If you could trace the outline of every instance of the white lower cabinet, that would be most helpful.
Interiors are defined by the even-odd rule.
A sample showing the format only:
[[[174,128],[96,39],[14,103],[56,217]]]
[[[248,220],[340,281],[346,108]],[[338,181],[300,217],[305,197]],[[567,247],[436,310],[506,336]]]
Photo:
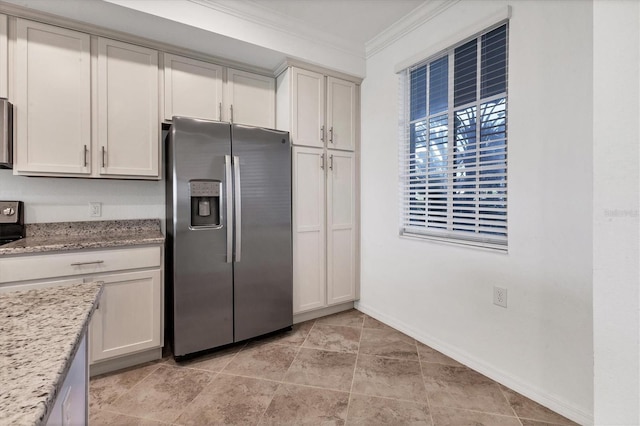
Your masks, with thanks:
[[[85,278],[85,282],[100,281],[104,283],[103,291],[98,307],[95,312],[90,325],[90,362],[93,363],[107,359],[161,346],[162,340],[161,319],[160,315],[162,295],[160,270],[156,270],[96,276]]]
[[[102,295],[89,327],[89,362],[98,374],[160,357],[163,344],[164,317],[163,296],[163,256],[162,247],[149,245],[136,247],[29,254],[13,256],[0,256],[0,292],[13,291],[100,281],[104,283]]]
[[[355,180],[356,174],[354,153],[303,147],[293,147],[293,237],[294,259],[294,314],[356,300],[356,268],[357,262],[356,249]]]

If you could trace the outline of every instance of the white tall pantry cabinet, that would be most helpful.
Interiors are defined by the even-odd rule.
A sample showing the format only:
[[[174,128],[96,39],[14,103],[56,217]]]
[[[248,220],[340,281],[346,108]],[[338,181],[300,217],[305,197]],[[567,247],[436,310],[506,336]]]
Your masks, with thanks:
[[[293,217],[294,281],[294,314],[302,313],[354,301],[358,296],[358,257],[357,189],[358,85],[354,81],[296,67],[288,67],[277,79],[277,128],[290,130],[293,149]]]

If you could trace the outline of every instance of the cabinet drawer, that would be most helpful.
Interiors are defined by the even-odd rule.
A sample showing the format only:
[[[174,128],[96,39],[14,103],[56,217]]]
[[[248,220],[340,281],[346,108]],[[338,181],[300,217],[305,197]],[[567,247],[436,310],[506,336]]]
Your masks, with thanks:
[[[160,246],[148,247],[122,249],[72,252],[38,255],[29,255],[4,258],[0,258],[0,283],[41,279],[98,273],[131,269],[159,267],[161,263]]]

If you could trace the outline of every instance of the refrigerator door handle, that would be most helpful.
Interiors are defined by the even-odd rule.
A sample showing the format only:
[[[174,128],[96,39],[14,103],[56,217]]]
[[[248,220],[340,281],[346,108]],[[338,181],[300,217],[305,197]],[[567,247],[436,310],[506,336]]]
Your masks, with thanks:
[[[226,198],[225,202],[226,212],[226,223],[227,227],[226,238],[227,242],[226,249],[226,263],[232,263],[233,234],[233,206],[232,199],[233,195],[232,180],[232,172],[231,155],[225,155],[225,188]]]
[[[241,208],[241,193],[240,170],[240,161],[238,156],[234,156],[233,160],[235,195],[234,202],[235,200],[235,262],[240,262],[241,258],[241,219],[242,215]]]

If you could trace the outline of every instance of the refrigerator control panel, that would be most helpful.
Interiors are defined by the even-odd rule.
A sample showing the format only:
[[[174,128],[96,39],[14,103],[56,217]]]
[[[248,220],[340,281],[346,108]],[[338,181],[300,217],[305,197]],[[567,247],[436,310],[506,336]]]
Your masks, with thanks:
[[[221,182],[217,181],[194,180],[189,182],[190,186],[190,193],[191,197],[219,197],[220,195]]]

